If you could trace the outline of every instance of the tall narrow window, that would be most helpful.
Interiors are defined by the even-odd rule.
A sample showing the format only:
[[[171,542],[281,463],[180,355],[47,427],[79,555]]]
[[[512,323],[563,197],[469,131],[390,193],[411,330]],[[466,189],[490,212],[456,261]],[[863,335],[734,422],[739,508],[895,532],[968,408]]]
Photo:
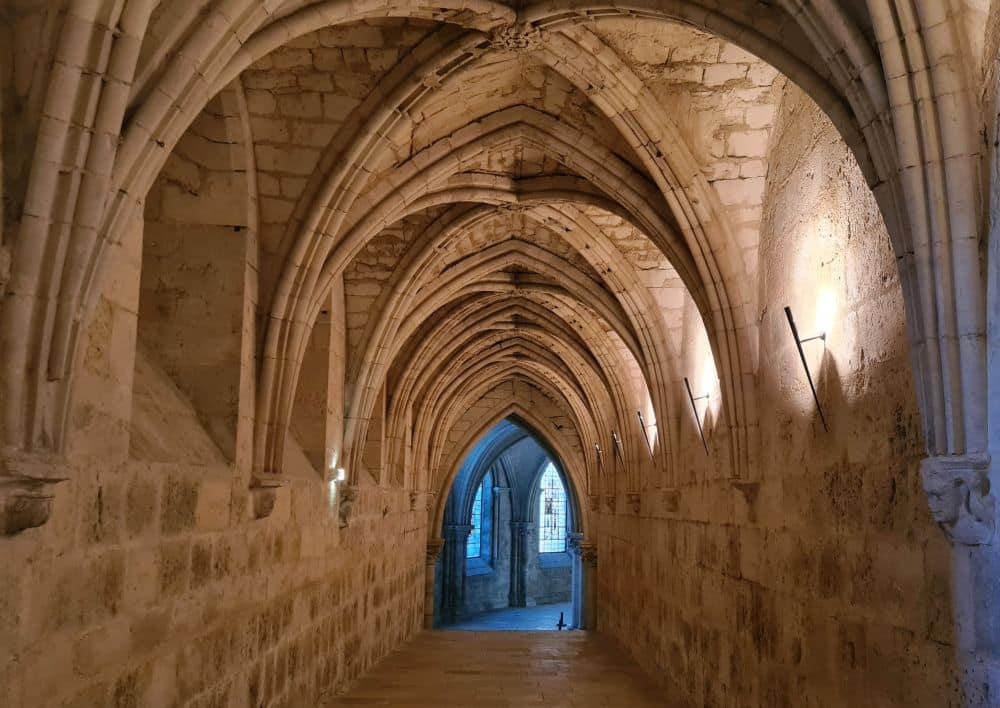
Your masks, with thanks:
[[[472,528],[467,541],[466,558],[476,558],[480,557],[482,550],[482,528],[483,494],[483,483],[478,487],[472,508],[470,524]]]
[[[540,480],[539,509],[539,553],[565,552],[566,548],[567,524],[567,498],[562,481],[553,464],[549,463]]]

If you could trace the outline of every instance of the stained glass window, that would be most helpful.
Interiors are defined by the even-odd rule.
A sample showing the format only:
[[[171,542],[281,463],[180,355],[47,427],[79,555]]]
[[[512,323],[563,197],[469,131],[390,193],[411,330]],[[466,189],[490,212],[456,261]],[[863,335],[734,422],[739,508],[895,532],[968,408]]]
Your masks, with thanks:
[[[549,463],[541,478],[539,500],[539,553],[566,552],[567,520],[567,496],[561,479],[553,464]]]
[[[467,540],[466,555],[467,558],[476,558],[480,557],[482,548],[482,524],[483,490],[484,484],[481,484],[477,490],[473,504],[470,523],[472,528]]]

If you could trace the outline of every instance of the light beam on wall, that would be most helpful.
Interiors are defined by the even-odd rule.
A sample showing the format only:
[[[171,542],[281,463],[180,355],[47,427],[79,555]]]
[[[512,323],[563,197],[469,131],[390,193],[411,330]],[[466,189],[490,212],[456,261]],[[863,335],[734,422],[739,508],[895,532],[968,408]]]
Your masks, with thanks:
[[[824,288],[820,292],[817,298],[815,331],[822,333],[820,336],[825,342],[833,327],[837,309],[836,297],[833,290],[829,288]]]
[[[344,483],[346,479],[346,470],[342,467],[338,467],[334,472],[333,476],[328,482],[328,503],[331,510],[332,511],[336,509],[336,503],[338,488],[338,486]]]

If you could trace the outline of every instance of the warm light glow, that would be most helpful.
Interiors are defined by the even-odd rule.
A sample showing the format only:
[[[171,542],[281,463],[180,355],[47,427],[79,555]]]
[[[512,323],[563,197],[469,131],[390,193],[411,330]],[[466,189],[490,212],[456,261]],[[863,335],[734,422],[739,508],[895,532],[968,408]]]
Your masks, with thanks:
[[[836,297],[832,289],[827,287],[822,289],[817,296],[815,332],[816,335],[825,335],[829,337],[834,321],[837,306]]]
[[[713,358],[709,352],[703,361],[701,374],[698,384],[699,388],[695,393],[696,396],[708,395],[710,398],[714,391],[718,380]]]
[[[328,481],[328,510],[333,514],[336,510],[337,484],[335,479]]]
[[[331,512],[331,513],[336,511],[336,503],[338,486],[346,480],[346,470],[341,466],[340,468],[336,468],[334,477],[328,481],[328,506]]]
[[[651,399],[647,393],[643,414],[646,430],[646,434],[649,441],[649,445],[651,452],[655,451],[657,438],[657,424],[654,407]]]
[[[696,330],[695,353],[696,370],[691,381],[692,393],[696,399],[696,407],[700,419],[704,422],[716,400],[715,393],[718,386],[718,375],[707,331],[700,321],[701,326]],[[703,399],[704,395],[709,398]]]

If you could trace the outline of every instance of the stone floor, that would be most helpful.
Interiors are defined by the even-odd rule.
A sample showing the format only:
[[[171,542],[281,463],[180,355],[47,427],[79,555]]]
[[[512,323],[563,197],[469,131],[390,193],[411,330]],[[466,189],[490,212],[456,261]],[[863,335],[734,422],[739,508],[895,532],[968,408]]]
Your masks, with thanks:
[[[327,704],[327,708],[346,708],[350,706],[384,706],[394,708],[622,708],[644,708],[669,705],[630,659],[602,637],[588,632],[444,632],[424,632],[385,660],[344,695]]]
[[[476,630],[480,631],[493,630],[541,631],[546,630],[557,631],[557,625],[561,612],[567,625],[571,620],[572,610],[572,603],[558,603],[528,608],[509,608],[472,615],[440,628],[444,630]]]

